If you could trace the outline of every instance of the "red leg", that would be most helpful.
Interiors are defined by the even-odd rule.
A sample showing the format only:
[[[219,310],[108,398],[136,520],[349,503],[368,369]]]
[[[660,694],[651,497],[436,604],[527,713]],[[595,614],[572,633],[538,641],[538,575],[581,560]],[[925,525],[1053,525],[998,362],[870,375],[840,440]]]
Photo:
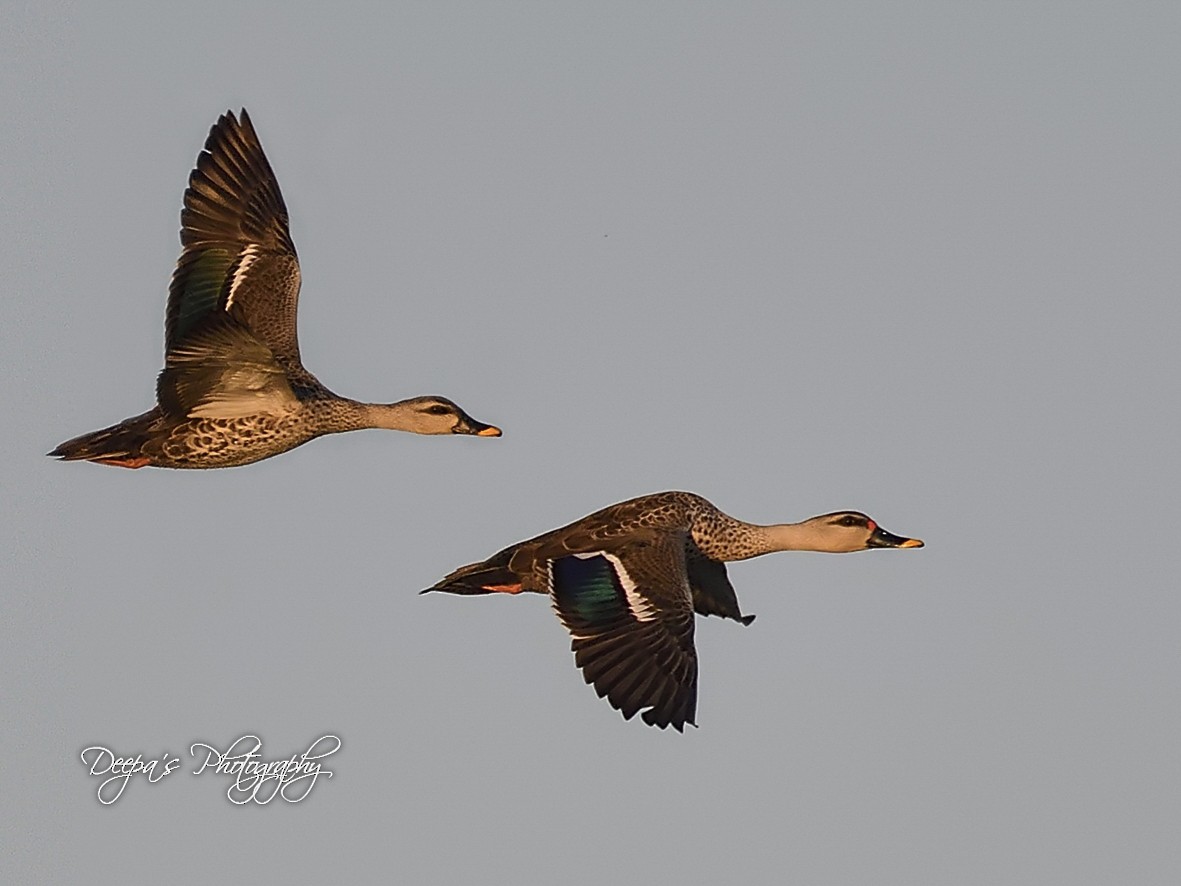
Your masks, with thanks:
[[[483,589],[493,592],[499,592],[513,594],[521,593],[523,589],[520,582],[515,584],[495,585],[485,585]]]
[[[126,457],[106,458],[98,458],[92,460],[98,463],[132,469],[137,469],[151,464],[151,459],[146,456],[135,457],[127,456]]]

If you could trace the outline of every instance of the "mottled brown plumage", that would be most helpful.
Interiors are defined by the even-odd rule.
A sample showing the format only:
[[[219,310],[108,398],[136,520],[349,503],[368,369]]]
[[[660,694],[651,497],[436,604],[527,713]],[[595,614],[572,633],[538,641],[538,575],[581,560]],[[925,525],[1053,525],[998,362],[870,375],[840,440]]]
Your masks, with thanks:
[[[87,460],[126,467],[219,468],[246,464],[279,454],[321,435],[365,428],[386,428],[424,434],[470,434],[499,437],[499,430],[473,419],[452,401],[439,397],[420,397],[389,404],[368,404],[336,396],[303,367],[298,347],[296,318],[300,281],[299,265],[288,227],[288,214],[275,177],[245,109],[239,118],[229,111],[214,125],[190,178],[181,215],[182,252],[171,282],[165,318],[165,366],[158,378],[156,408],[111,427],[77,437],[58,446],[50,455],[67,460]]]
[[[752,525],[726,515],[701,496],[686,492],[660,492],[612,505],[561,528],[508,547],[484,561],[459,568],[429,589],[464,595],[529,592],[548,593],[560,620],[571,634],[575,662],[594,689],[629,720],[639,711],[647,724],[683,730],[684,723],[694,723],[697,685],[697,660],[693,641],[694,613],[734,619],[748,625],[755,616],[743,616],[724,564],[776,551],[805,550],[840,553],[879,547],[919,547],[923,542],[888,534],[865,514],[849,511],[827,514],[796,524]]]

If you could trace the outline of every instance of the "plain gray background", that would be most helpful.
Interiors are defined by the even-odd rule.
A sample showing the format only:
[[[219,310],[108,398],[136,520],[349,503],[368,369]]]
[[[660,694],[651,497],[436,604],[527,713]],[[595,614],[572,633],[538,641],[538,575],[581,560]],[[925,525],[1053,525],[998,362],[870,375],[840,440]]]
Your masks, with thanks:
[[[644,4],[68,4],[4,2],[0,39],[3,494],[3,881],[8,882],[208,882],[1006,884],[1181,883],[1181,607],[1177,586],[1181,8],[1170,3]],[[57,442],[148,408],[161,358],[163,310],[186,177],[218,113],[248,107],[285,193],[305,277],[299,327],[305,362],[333,390],[372,400],[441,393],[506,430],[503,440],[424,438],[374,431],[326,439],[256,466],[212,472],[128,471],[45,459]],[[700,728],[682,736],[623,721],[583,683],[545,598],[415,596],[449,570],[619,499],[672,487],[698,491],[738,518],[767,523],[856,507],[927,548],[843,556],[786,553],[730,567],[752,627],[699,619]],[[225,778],[191,775],[190,743],[223,744],[257,731],[271,759],[297,752],[328,731],[345,742],[307,802],[238,808],[225,799]],[[136,778],[116,806],[102,808],[77,754],[89,745],[184,758],[184,770],[153,786]]]

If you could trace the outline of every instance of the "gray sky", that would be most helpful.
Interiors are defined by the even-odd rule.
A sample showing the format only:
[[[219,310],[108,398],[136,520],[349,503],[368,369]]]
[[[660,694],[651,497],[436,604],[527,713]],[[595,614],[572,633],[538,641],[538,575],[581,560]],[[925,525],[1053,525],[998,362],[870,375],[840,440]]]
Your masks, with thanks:
[[[313,882],[475,883],[1174,884],[1181,881],[1181,603],[1177,591],[1177,431],[1181,9],[1173,4],[372,4],[348,10],[210,3],[114,13],[96,4],[5,3],[0,41],[0,265],[4,270],[0,403],[6,420],[3,490],[3,882]],[[215,472],[123,471],[44,458],[57,442],[148,408],[161,359],[162,317],[185,179],[216,115],[246,105],[282,184],[304,273],[300,333],[305,362],[333,390],[377,401],[437,392],[505,429],[504,439],[436,439],[373,431],[325,439],[256,466]],[[619,499],[672,487],[697,491],[739,518],[767,523],[855,507],[928,548],[837,557],[786,553],[730,567],[752,627],[699,619],[700,728],[682,736],[625,722],[584,685],[545,599],[416,597],[448,570]],[[226,799],[227,778],[193,771],[192,742],[226,745],[249,731],[262,735],[266,759],[287,757],[329,732],[344,742],[306,802],[240,809]],[[95,743],[129,754],[181,756],[182,770],[154,785],[136,777],[116,805],[101,807],[78,753]]]

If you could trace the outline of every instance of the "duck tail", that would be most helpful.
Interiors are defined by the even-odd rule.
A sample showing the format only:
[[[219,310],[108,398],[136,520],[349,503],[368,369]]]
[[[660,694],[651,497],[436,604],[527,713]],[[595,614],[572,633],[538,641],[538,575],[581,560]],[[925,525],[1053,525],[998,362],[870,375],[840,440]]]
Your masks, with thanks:
[[[424,594],[433,591],[464,595],[479,595],[497,593],[518,593],[523,590],[521,578],[508,568],[508,563],[511,553],[511,549],[482,562],[462,567],[456,570],[431,587],[419,592]]]
[[[147,427],[154,413],[149,412],[107,428],[81,435],[64,442],[47,454],[66,461],[83,460],[131,468],[138,468],[150,463],[150,459],[142,454],[142,448],[147,438]]]

